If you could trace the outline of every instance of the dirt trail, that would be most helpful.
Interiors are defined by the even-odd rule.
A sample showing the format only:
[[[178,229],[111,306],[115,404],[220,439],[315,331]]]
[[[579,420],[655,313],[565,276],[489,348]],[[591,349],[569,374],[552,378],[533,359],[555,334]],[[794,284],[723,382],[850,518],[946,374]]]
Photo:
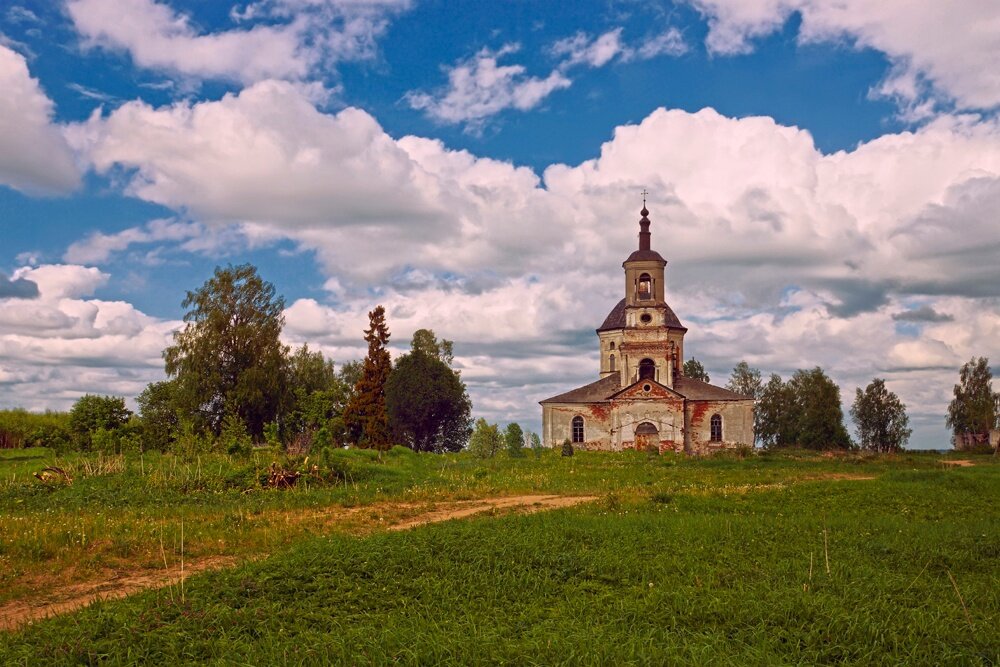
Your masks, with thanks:
[[[215,556],[185,562],[183,574],[178,566],[169,570],[145,570],[129,573],[116,574],[108,578],[64,587],[55,595],[40,599],[18,599],[0,605],[0,631],[11,631],[37,620],[79,609],[99,600],[118,599],[148,589],[179,585],[188,577],[197,573],[231,567],[239,562],[235,557]],[[593,496],[522,495],[428,504],[389,504],[358,507],[329,514],[345,518],[364,511],[375,513],[396,511],[400,509],[417,511],[388,526],[388,530],[399,531],[434,523],[463,518],[486,512],[495,511],[531,513],[572,506],[598,499]]]
[[[945,466],[968,467],[974,466],[975,462],[965,459],[960,460],[941,460],[940,463]]]

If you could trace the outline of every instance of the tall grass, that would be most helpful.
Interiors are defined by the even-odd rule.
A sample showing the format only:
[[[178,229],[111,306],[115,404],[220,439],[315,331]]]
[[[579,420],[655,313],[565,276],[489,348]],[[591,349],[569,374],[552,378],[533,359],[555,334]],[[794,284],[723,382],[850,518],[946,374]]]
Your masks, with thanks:
[[[581,458],[570,469],[554,458],[540,463],[541,477],[557,488],[583,477],[606,488],[604,499],[588,507],[529,516],[477,519],[361,538],[338,535],[308,539],[262,562],[187,580],[185,602],[165,591],[152,592],[49,621],[0,640],[0,663],[127,662],[257,664],[768,664],[995,664],[1000,658],[996,619],[1000,613],[1000,550],[999,465],[954,470],[891,459],[857,464],[878,474],[875,480],[815,479],[828,465],[820,461],[754,461],[740,469],[723,460],[655,462],[650,469],[627,457]],[[496,468],[469,466],[470,478],[480,469],[509,481],[526,478],[528,469],[498,461]]]

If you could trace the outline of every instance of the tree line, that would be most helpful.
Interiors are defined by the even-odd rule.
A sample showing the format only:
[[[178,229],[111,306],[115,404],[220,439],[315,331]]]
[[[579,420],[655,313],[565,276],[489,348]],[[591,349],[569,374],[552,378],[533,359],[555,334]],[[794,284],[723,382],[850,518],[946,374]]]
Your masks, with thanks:
[[[896,394],[888,389],[883,378],[874,378],[864,389],[858,388],[849,413],[856,430],[858,441],[853,442],[845,426],[839,387],[820,367],[796,371],[787,381],[774,372],[764,383],[761,372],[742,361],[732,371],[726,389],[755,398],[754,425],[756,444],[766,447],[800,447],[810,449],[847,449],[857,447],[867,451],[892,452],[904,449],[912,432],[905,405]],[[990,432],[1000,428],[1000,394],[992,390],[992,376],[987,357],[975,357],[961,367],[959,381],[953,388],[953,398],[949,405],[946,425],[952,432],[952,446],[960,450],[990,449]],[[684,363],[685,376],[708,382],[709,377],[702,364],[693,358]]]
[[[149,384],[137,397],[138,414],[127,409],[123,397],[86,395],[77,400],[67,415],[52,414],[31,416],[23,411],[0,412],[0,432],[4,444],[52,446],[59,450],[109,451],[156,450],[190,454],[211,450],[245,454],[257,443],[297,452],[347,445],[383,450],[400,443],[417,451],[457,451],[465,446],[472,431],[471,402],[459,372],[453,368],[453,344],[427,329],[415,331],[409,352],[392,362],[388,347],[390,337],[382,305],[369,312],[369,328],[363,333],[369,349],[366,358],[339,366],[305,344],[293,349],[282,342],[285,302],[251,264],[217,268],[211,278],[184,298],[184,327],[173,334],[173,343],[162,352],[167,379]]]

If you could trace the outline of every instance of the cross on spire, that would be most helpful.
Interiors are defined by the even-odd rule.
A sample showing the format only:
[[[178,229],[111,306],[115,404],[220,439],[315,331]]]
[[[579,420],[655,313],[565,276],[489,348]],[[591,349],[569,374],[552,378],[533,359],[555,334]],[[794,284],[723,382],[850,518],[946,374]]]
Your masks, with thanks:
[[[641,193],[641,194],[643,198],[643,206],[645,209],[646,203],[646,198],[648,194],[648,193],[645,188],[644,188]]]

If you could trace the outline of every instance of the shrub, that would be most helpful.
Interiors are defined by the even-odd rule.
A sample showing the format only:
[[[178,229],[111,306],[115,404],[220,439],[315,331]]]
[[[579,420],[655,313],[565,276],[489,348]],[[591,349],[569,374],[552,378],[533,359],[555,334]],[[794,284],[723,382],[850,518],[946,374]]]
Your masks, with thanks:
[[[237,414],[227,414],[223,421],[222,428],[219,438],[220,444],[225,451],[230,455],[247,457],[251,454],[253,444],[244,422]]]
[[[574,456],[574,449],[571,442],[568,438],[564,440],[562,446],[561,455],[565,457],[566,456]]]

